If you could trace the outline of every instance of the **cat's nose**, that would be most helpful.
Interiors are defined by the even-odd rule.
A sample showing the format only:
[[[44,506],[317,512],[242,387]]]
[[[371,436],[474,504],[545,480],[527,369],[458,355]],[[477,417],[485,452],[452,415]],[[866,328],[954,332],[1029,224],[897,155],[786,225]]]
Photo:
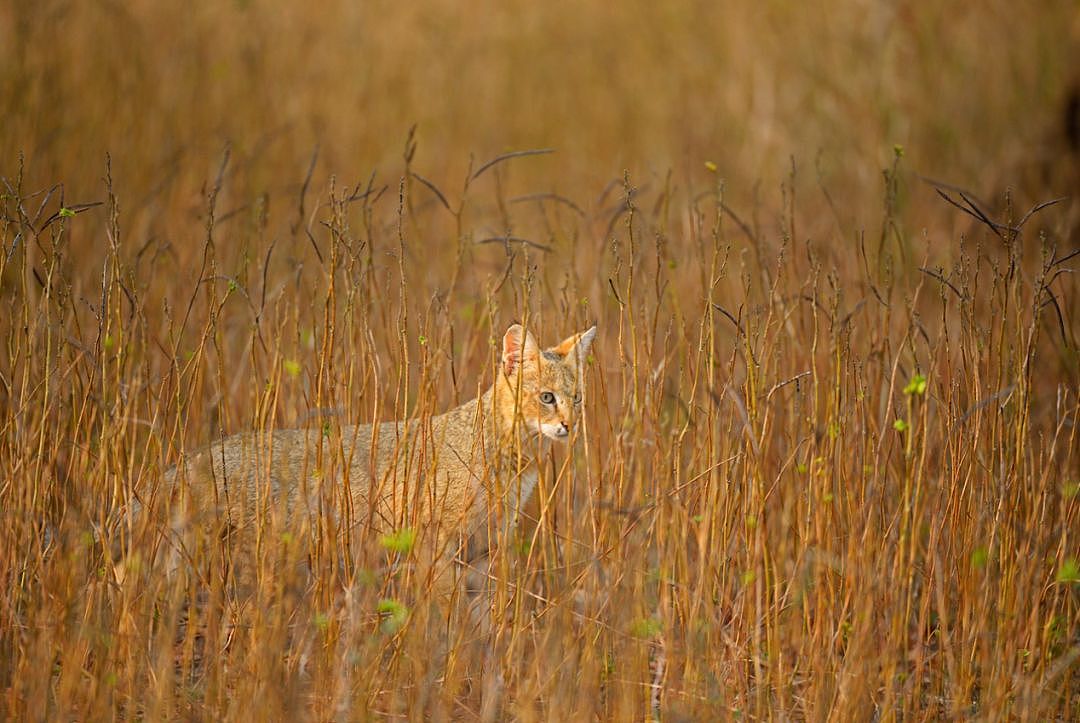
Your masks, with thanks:
[[[566,423],[562,422],[557,432],[559,437],[566,437],[569,433],[569,429]]]

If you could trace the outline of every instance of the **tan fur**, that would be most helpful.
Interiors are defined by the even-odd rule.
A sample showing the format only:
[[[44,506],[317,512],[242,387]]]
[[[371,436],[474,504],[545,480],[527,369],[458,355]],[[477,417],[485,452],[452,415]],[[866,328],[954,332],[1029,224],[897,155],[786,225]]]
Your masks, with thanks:
[[[294,429],[242,434],[214,443],[181,463],[168,477],[174,531],[212,528],[252,543],[251,533],[266,523],[311,529],[332,525],[338,533],[367,539],[412,526],[444,555],[464,550],[468,559],[484,555],[495,535],[511,530],[536,481],[536,458],[549,438],[567,440],[581,399],[581,368],[595,333],[595,327],[542,351],[531,334],[515,324],[507,330],[494,385],[478,398],[427,420],[353,426],[335,430]],[[555,396],[552,404],[540,399],[546,392]]]

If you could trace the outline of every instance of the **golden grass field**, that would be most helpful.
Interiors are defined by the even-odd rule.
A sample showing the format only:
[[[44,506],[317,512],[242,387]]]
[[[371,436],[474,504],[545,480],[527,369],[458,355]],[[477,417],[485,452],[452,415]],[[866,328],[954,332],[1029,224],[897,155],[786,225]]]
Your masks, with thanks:
[[[517,720],[1080,720],[1080,255],[1080,152],[1067,111],[1080,83],[1080,12],[1074,2],[892,3],[509,2],[497,4],[250,0],[208,3],[8,1],[0,7],[0,717],[11,720],[259,720],[478,719],[486,648],[504,681],[499,717]],[[257,591],[238,601],[213,541],[193,551],[186,570],[170,576],[160,562],[169,513],[133,521],[124,501],[159,493],[164,469],[213,440],[237,432],[426,416],[469,399],[491,382],[500,334],[521,319],[550,341],[597,324],[583,421],[571,446],[553,451],[523,525],[500,547],[493,641],[469,640],[427,603],[410,545],[357,532],[349,546],[319,524],[302,536],[267,528],[255,553]],[[114,566],[117,543],[135,552]]]

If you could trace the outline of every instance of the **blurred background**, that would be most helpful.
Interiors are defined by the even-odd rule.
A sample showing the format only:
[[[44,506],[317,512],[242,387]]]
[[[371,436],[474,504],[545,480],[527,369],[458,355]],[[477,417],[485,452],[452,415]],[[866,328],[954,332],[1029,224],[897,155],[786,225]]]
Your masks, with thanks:
[[[125,215],[143,234],[192,201],[217,170],[224,146],[231,147],[230,179],[234,193],[294,196],[318,147],[313,189],[321,189],[330,173],[352,183],[376,170],[394,186],[410,126],[417,126],[415,169],[451,196],[461,186],[471,155],[481,161],[511,149],[551,147],[556,154],[515,165],[514,181],[524,190],[592,198],[627,169],[641,183],[673,171],[678,182],[714,163],[733,204],[777,197],[794,168],[808,217],[828,189],[846,236],[881,213],[882,170],[892,164],[895,147],[904,151],[905,208],[920,229],[943,205],[918,176],[956,185],[997,206],[1010,187],[1021,204],[1077,192],[1080,11],[1072,0],[1050,0],[1027,6],[996,0],[971,5],[853,0],[838,2],[572,2],[426,3],[252,0],[188,3],[41,0],[0,5],[0,174],[11,178],[23,153],[29,189],[62,181],[69,201],[100,200],[107,152]]]

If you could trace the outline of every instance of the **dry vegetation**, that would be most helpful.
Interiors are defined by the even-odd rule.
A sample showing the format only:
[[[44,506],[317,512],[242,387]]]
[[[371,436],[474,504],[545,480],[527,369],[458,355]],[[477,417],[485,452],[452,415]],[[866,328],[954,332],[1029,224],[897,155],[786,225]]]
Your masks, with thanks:
[[[1063,720],[1080,718],[1080,526],[1077,199],[1027,213],[1038,202],[1078,192],[1080,160],[1061,132],[1060,110],[1076,65],[1080,19],[1072,2],[1043,2],[1027,16],[1003,0],[947,10],[915,4],[762,2],[727,8],[686,3],[505,3],[471,14],[454,3],[288,3],[270,0],[205,5],[44,1],[0,5],[0,715],[8,719],[344,719],[438,716],[467,720],[480,712],[482,645],[463,637],[428,605],[407,538],[341,540],[328,525],[264,531],[254,555],[259,585],[252,599],[236,600],[213,542],[193,551],[190,569],[166,576],[161,531],[170,513],[124,518],[126,499],[159,495],[162,470],[215,437],[244,430],[352,423],[437,412],[469,398],[492,378],[494,336],[524,317],[548,340],[597,323],[585,418],[572,447],[553,453],[524,526],[500,548],[494,652],[504,679],[503,714],[524,720],[883,719]],[[110,551],[122,542],[136,553],[114,570]],[[512,149],[556,148],[483,166]],[[926,178],[972,190],[945,189],[950,206]]]

